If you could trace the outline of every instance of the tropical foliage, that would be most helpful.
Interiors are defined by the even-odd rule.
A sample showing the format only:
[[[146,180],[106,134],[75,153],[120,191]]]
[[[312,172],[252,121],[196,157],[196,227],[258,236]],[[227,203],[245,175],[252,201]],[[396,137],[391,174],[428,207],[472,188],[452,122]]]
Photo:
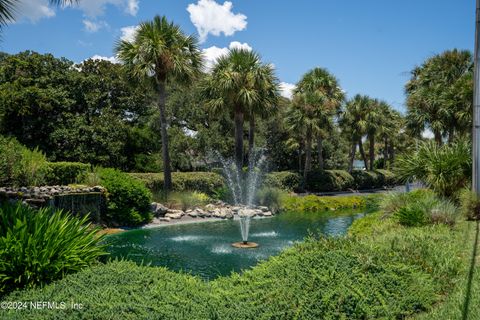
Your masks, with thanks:
[[[0,203],[0,295],[18,288],[38,286],[60,278],[69,273],[76,272],[92,264],[101,256],[105,254],[100,243],[102,239],[96,235],[97,229],[90,226],[87,222],[87,217],[80,219],[63,212],[50,209],[35,210],[20,203],[13,204],[9,203]]]

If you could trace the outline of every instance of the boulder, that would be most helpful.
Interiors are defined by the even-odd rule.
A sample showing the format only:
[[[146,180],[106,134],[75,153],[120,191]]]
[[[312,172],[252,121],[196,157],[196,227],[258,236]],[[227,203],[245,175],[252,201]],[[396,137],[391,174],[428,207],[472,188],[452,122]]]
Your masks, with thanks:
[[[259,206],[256,208],[264,212],[270,211],[269,210],[269,208],[265,206]]]
[[[272,212],[270,211],[265,211],[267,212],[263,212],[263,216],[268,217],[273,216]]]
[[[151,205],[151,211],[155,217],[164,217],[168,210],[168,208],[161,204],[160,203],[152,202]]]

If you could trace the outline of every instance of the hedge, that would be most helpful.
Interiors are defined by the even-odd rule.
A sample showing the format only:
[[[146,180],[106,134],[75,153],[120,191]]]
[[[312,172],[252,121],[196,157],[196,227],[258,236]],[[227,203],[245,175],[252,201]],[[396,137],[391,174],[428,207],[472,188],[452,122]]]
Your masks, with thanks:
[[[91,166],[88,164],[77,162],[49,162],[48,166],[50,169],[49,175],[47,181],[48,184],[53,185],[66,185],[82,181],[90,170]]]
[[[373,201],[378,197],[374,196],[360,196],[330,197],[322,197],[314,195],[309,195],[307,196],[290,196],[283,198],[281,206],[281,210],[286,211],[304,212],[306,213],[311,212],[326,211],[344,209],[365,209]]]
[[[213,172],[172,172],[172,185],[173,191],[198,191],[210,195],[214,194],[216,190],[225,186],[224,180],[222,176]],[[163,190],[164,179],[163,173],[130,173],[130,176],[137,178],[141,181],[151,190],[155,192]]]
[[[348,190],[354,186],[354,180],[352,176],[346,171],[342,170],[324,170],[322,171],[312,171],[307,174],[307,178],[305,184],[305,189],[311,192],[320,192],[341,191]]]
[[[298,173],[287,171],[280,172],[273,172],[265,174],[263,184],[264,187],[276,188],[281,189],[287,191],[295,191],[299,189],[301,184],[302,178]]]
[[[129,261],[115,261],[90,268],[43,287],[25,291],[18,291],[5,297],[3,301],[44,301],[47,297],[49,301],[71,301],[84,304],[82,309],[74,310],[69,306],[64,309],[0,309],[0,319],[151,319],[371,319],[404,319],[435,308],[460,278],[465,277],[471,254],[471,247],[465,245],[465,236],[472,237],[476,231],[473,224],[464,223],[454,230],[440,225],[417,228],[405,228],[399,227],[373,235],[342,238],[324,238],[312,237],[240,274],[236,273],[208,282],[184,273],[176,273],[160,267],[139,266]],[[374,219],[371,223],[382,224],[382,220]]]

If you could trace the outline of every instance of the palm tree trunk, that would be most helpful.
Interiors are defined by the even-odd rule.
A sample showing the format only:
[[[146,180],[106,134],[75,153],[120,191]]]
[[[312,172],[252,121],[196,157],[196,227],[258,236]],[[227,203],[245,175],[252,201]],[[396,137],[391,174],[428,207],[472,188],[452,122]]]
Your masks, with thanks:
[[[318,159],[319,169],[322,170],[324,169],[324,165],[323,150],[323,139],[321,135],[319,134],[317,138],[317,145]]]
[[[443,141],[442,140],[442,136],[440,131],[436,130],[434,132],[434,137],[437,144],[437,145],[441,146]]]
[[[299,172],[302,172],[302,158],[303,148],[301,140],[299,143],[298,156],[298,166]]]
[[[454,129],[453,127],[449,129],[448,132],[448,144],[449,144],[453,143],[454,139]]]
[[[353,171],[353,165],[355,157],[355,155],[357,144],[356,142],[352,142],[352,146],[350,154],[349,163],[348,171],[351,172]]]
[[[375,137],[372,133],[372,135],[369,135],[369,148],[370,166],[370,171],[373,171],[374,169],[375,151]]]
[[[305,159],[304,174],[304,179],[306,182],[307,174],[310,170],[311,172],[311,152],[312,138],[312,134],[311,129],[308,129],[306,135],[306,147],[305,145],[306,151]]]
[[[237,106],[236,105],[234,118],[235,126],[235,159],[237,167],[237,170],[241,171],[243,167],[243,133],[244,115],[242,110],[241,107]]]
[[[171,170],[169,153],[168,140],[167,125],[165,108],[166,102],[166,98],[165,81],[158,81],[158,88],[159,92],[158,105],[160,113],[161,134],[162,146],[162,151],[164,178],[164,191],[167,193],[172,187]]]
[[[363,159],[365,167],[365,169],[368,169],[368,163],[366,155],[364,151],[363,146],[362,139],[360,138],[358,142],[359,148],[360,153]]]
[[[255,124],[255,120],[253,112],[252,112],[250,116],[249,123],[249,141],[248,152],[249,164],[253,164],[253,158],[254,146]]]

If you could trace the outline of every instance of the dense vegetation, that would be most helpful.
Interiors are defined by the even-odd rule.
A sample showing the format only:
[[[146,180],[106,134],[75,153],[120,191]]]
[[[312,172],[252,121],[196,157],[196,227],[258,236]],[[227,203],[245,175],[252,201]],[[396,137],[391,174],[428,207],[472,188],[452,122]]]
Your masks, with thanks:
[[[101,238],[96,235],[97,229],[89,227],[86,217],[79,219],[63,212],[50,209],[35,210],[21,204],[0,203],[0,295],[18,288],[27,287],[34,287],[60,278],[69,273],[76,272],[96,262],[97,258],[105,253],[100,245]]]
[[[2,310],[1,318],[46,319],[55,316],[65,318],[85,318],[108,319],[114,317],[129,319],[147,318],[151,316],[172,319],[235,319],[299,318],[334,319],[401,318],[423,312],[458,315],[462,312],[456,303],[452,310],[433,308],[441,299],[444,292],[461,292],[472,248],[469,244],[475,233],[475,223],[462,222],[452,228],[443,224],[428,225],[420,228],[402,227],[392,218],[385,218],[380,213],[370,215],[354,223],[349,237],[337,239],[311,238],[256,266],[240,275],[236,274],[209,282],[184,274],[172,272],[164,268],[138,266],[131,262],[111,262],[85,270],[40,289],[20,291],[5,297],[5,301],[35,301],[47,298],[57,301],[80,301],[85,305],[81,311],[70,310]],[[472,308],[478,310],[478,301],[472,300]],[[453,301],[463,303],[458,297],[452,297]]]

